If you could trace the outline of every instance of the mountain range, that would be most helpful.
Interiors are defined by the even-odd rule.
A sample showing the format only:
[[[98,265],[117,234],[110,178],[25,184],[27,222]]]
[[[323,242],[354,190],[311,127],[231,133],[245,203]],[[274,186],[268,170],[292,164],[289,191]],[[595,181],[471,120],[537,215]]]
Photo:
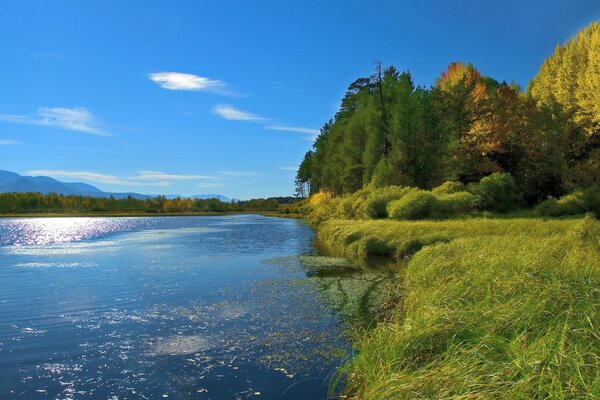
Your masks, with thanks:
[[[106,192],[92,185],[80,182],[63,182],[47,176],[23,176],[10,171],[0,170],[0,193],[10,193],[37,192],[44,194],[55,193],[65,195],[74,195],[98,197],[108,197],[112,196],[119,199],[130,196],[137,199],[145,199],[157,196],[130,192],[121,192],[117,193],[111,192]],[[168,198],[187,197],[198,199],[203,199],[216,198],[224,202],[228,202],[232,200],[220,194],[202,194],[190,196],[183,196],[171,194],[164,196]]]

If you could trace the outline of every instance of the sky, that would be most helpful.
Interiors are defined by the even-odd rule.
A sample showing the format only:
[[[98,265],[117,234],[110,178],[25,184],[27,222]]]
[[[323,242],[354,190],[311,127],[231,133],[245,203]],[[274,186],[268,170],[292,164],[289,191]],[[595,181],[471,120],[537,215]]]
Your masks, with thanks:
[[[558,43],[563,43],[592,21],[600,20],[599,0],[472,1],[328,0],[183,1],[57,0],[53,1],[3,0],[0,13],[0,169],[27,175],[48,175],[63,181],[87,182],[107,191],[189,195],[215,193],[238,199],[293,195],[295,171],[322,125],[334,115],[347,88],[355,79],[372,74],[375,60],[411,73],[417,85],[430,86],[451,61],[472,62],[484,75],[525,86]]]

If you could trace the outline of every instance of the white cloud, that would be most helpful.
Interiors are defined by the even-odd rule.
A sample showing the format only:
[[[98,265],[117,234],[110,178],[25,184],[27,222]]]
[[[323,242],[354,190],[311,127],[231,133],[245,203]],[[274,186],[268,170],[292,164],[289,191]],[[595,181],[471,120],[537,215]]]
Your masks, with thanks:
[[[33,170],[26,173],[30,175],[42,176],[50,176],[59,179],[77,179],[91,182],[123,186],[143,186],[166,187],[170,187],[173,181],[196,180],[205,180],[218,179],[215,177],[200,175],[177,175],[156,171],[141,171],[137,176],[127,177],[125,178],[117,176],[87,171],[46,170]]]
[[[224,185],[216,183],[210,182],[201,182],[196,185],[197,187],[206,188],[212,188],[223,187]]]
[[[88,181],[109,184],[127,186],[138,186],[139,183],[129,181],[112,175],[108,175],[94,172],[84,171],[47,170],[32,170],[25,173],[36,176],[48,176],[56,178],[69,178],[80,179]]]
[[[172,181],[170,180],[179,181],[200,179],[216,179],[216,177],[203,175],[184,175],[170,174],[159,171],[140,171],[138,175],[136,176],[129,177],[129,179],[138,180],[155,180]]]
[[[109,136],[109,134],[96,126],[96,120],[93,114],[84,108],[39,107],[35,116],[19,115],[0,114],[0,121],[23,124],[46,126],[52,126],[64,129],[101,136]]]
[[[271,124],[265,125],[262,127],[269,130],[285,131],[310,135],[302,137],[303,140],[314,141],[320,133],[320,129],[316,129],[273,123],[275,121],[270,118],[265,118],[249,112],[238,109],[231,105],[225,104],[219,104],[214,109],[214,113],[225,119],[252,122],[262,122],[267,123],[271,122]]]
[[[23,144],[23,142],[13,140],[9,139],[0,139],[0,146],[3,145],[14,145]]]
[[[300,133],[305,133],[316,136],[321,132],[317,129],[314,129],[301,127],[282,125],[269,125],[264,127],[266,128],[264,129],[283,131],[295,132]]]
[[[227,176],[254,176],[258,175],[258,172],[254,171],[219,171],[219,174]]]
[[[214,110],[215,113],[225,119],[230,120],[250,121],[253,122],[264,121],[265,119],[249,112],[244,111],[237,109],[230,105],[222,104],[216,106]]]
[[[191,74],[175,72],[160,72],[148,74],[148,77],[164,89],[186,91],[208,91],[224,95],[236,95],[236,93],[230,90],[225,82],[219,80],[215,80]]]

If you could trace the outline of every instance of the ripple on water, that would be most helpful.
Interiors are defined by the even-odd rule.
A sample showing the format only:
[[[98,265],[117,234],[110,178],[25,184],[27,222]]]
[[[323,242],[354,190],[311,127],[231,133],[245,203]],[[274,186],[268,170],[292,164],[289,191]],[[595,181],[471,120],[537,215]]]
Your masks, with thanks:
[[[69,268],[73,268],[92,267],[97,265],[96,263],[86,262],[27,262],[25,263],[20,263],[14,264],[15,267],[20,268],[49,268],[56,267]]]
[[[14,322],[9,332],[0,332],[0,373],[10,377],[10,381],[0,379],[0,398],[20,398],[11,395],[19,391],[22,398],[46,397],[51,398],[158,398],[168,394],[168,398],[196,398],[202,392],[213,398],[255,398],[255,392],[266,398],[278,398],[285,390],[285,399],[321,398],[326,389],[325,376],[339,357],[338,348],[346,349],[346,340],[341,336],[337,318],[319,296],[319,280],[306,278],[307,260],[294,257],[272,258],[278,256],[311,253],[312,231],[296,222],[252,216],[207,218],[87,219],[25,221],[0,222],[0,278],[11,278],[11,290],[0,294],[0,324]]]

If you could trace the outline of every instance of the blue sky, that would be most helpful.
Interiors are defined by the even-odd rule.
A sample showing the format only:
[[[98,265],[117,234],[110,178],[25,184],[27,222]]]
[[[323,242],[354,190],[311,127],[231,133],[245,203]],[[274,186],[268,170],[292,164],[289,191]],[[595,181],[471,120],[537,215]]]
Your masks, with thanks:
[[[241,199],[292,194],[295,170],[320,127],[334,114],[347,86],[358,77],[371,75],[374,60],[411,72],[416,83],[428,87],[451,61],[471,62],[483,73],[499,80],[515,81],[524,87],[554,48],[600,16],[600,4],[597,0],[483,1],[328,1],[324,0],[222,1],[47,1],[3,0],[0,22],[0,168],[24,174],[49,175],[64,181],[84,181],[110,191],[191,195],[211,192]]]

